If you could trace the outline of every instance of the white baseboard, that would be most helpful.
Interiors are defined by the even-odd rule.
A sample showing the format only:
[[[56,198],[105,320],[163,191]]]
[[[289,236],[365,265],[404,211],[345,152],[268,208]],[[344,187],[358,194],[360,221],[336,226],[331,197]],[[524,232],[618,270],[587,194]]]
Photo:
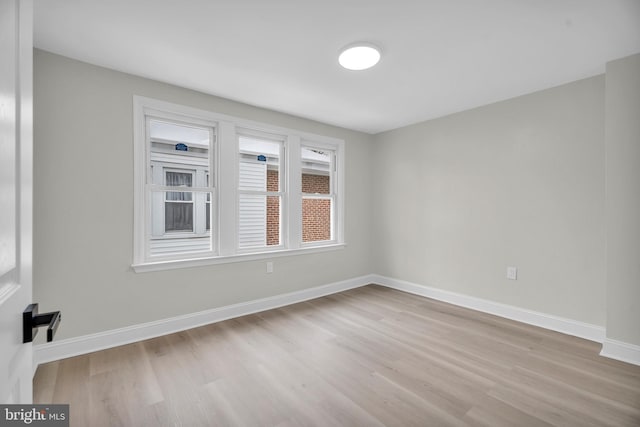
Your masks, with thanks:
[[[391,288],[434,299],[486,313],[532,325],[601,343],[605,338],[605,327],[598,326],[534,311],[495,302],[431,287],[378,275],[373,275],[372,282]]]
[[[611,339],[606,338],[603,343],[602,349],[599,355],[606,357],[629,363],[636,365],[640,365],[640,346],[635,345]]]
[[[640,346],[633,345],[605,338],[605,327],[598,326],[491,301],[374,274],[370,274],[334,283],[275,296],[141,324],[34,346],[34,373],[39,364],[62,359],[181,331],[200,326],[288,305],[367,285],[372,283],[506,318],[528,324],[594,341],[604,343],[600,355],[634,364],[640,365]]]
[[[147,339],[181,331],[196,327],[292,304],[371,284],[373,275],[367,275],[325,285],[252,301],[222,307],[117,329],[53,342],[34,346],[34,374],[39,364],[75,356]]]

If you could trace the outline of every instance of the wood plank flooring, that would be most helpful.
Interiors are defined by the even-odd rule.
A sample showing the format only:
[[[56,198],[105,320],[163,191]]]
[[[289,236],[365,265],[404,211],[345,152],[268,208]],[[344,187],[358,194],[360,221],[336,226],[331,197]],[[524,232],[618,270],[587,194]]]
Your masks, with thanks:
[[[338,294],[124,346],[41,365],[34,379],[35,403],[69,403],[72,426],[512,426],[640,426],[640,367],[599,357],[599,344],[385,288],[372,285]]]

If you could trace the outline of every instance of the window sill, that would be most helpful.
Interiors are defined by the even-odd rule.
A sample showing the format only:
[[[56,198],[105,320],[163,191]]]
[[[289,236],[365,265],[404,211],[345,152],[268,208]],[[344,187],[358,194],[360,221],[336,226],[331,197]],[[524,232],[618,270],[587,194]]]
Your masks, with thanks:
[[[280,257],[300,255],[323,252],[339,250],[343,249],[346,245],[345,243],[333,243],[325,245],[288,250],[268,251],[255,253],[226,256],[221,256],[164,261],[140,263],[131,265],[134,272],[139,273],[204,266],[240,262],[252,261]]]

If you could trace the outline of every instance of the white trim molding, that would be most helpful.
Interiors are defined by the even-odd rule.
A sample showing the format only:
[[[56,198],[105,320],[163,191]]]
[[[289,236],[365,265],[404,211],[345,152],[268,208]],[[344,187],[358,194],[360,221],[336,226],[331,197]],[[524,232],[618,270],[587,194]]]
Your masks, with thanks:
[[[601,356],[640,365],[640,346],[605,338],[605,328],[603,327],[491,301],[375,274],[370,274],[346,280],[293,292],[160,320],[34,346],[34,373],[39,364],[53,361],[148,339],[242,316],[293,304],[363,286],[375,284],[452,304],[550,330],[598,342],[603,344]]]
[[[372,275],[366,275],[342,281],[293,292],[193,313],[170,318],[72,338],[34,346],[34,373],[39,364],[45,363],[148,339],[218,322],[242,316],[297,303],[363,286],[372,283]]]
[[[133,137],[134,161],[133,260],[132,267],[135,272],[153,271],[241,261],[245,255],[269,257],[263,253],[284,253],[294,255],[293,251],[311,249],[330,250],[344,245],[345,193],[345,140],[290,129],[135,95],[133,99],[134,133]],[[333,152],[333,158],[327,168],[330,177],[330,191],[325,197],[331,199],[331,235],[328,241],[303,242],[302,229],[302,206],[305,195],[301,191],[301,174],[303,165],[313,160],[302,156],[301,145]],[[266,187],[252,190],[239,185],[241,157],[239,139],[246,135],[278,143],[279,173],[280,187],[278,191],[266,191]],[[242,194],[267,197],[276,195],[280,201],[280,226],[281,240],[279,245],[269,246],[259,241],[245,247],[240,238],[241,220],[240,198]],[[162,170],[169,166],[182,174],[195,169],[189,192],[193,194],[193,222],[191,231],[179,240],[170,239],[164,224],[164,206],[167,202],[161,194],[176,188],[166,185]],[[200,153],[197,162],[170,149],[171,144],[184,142],[181,138],[170,140],[168,135],[158,138],[151,136],[151,125],[154,121],[176,126],[192,126],[208,134],[208,143],[195,143],[202,149],[206,147],[206,154]],[[211,196],[211,229],[205,231],[205,193]],[[155,252],[153,243],[160,243],[164,248]],[[156,150],[152,144],[164,144],[165,148]],[[254,210],[266,215],[265,207]],[[203,173],[208,173],[210,178],[206,183]]]
[[[605,328],[600,326],[585,323],[548,314],[465,295],[453,292],[378,275],[373,275],[375,283],[391,288],[441,301],[486,313],[555,331],[593,341],[602,343],[605,337]]]
[[[603,343],[602,349],[600,353],[601,356],[640,366],[640,346],[607,338],[606,338]]]
[[[297,255],[325,252],[343,249],[348,245],[344,244],[331,244],[317,245],[312,247],[281,250],[275,250],[217,257],[200,258],[166,261],[151,262],[132,265],[132,269],[137,273],[167,270],[220,264],[251,261]]]

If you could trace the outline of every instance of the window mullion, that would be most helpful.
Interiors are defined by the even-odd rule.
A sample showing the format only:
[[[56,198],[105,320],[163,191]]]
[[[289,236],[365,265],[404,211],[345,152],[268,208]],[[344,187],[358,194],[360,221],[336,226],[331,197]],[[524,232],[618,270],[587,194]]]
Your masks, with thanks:
[[[134,266],[155,263],[191,261],[197,259],[233,258],[242,253],[307,249],[314,246],[330,246],[344,241],[344,141],[254,122],[197,109],[136,96],[134,100],[134,180]],[[326,206],[330,206],[331,240],[302,241],[308,230],[315,230],[321,222],[313,219],[318,216],[329,217]],[[259,169],[243,163],[265,162],[266,188],[261,188]],[[260,243],[262,212],[266,215],[266,245]],[[307,175],[327,175],[331,176],[328,191],[323,179],[308,178]],[[274,185],[276,176],[277,170],[279,189]],[[188,171],[192,172],[193,178],[184,177]],[[303,184],[306,191],[319,192],[302,194]],[[330,161],[326,156],[327,152],[333,153]],[[277,155],[276,144],[280,147]]]
[[[287,207],[287,235],[288,241],[286,246],[290,249],[296,249],[300,247],[302,239],[302,190],[300,177],[301,175],[300,150],[300,137],[296,135],[290,135],[288,139],[288,154],[286,160],[287,173],[286,174],[287,201],[285,204]]]
[[[230,122],[220,122],[219,127],[219,158],[226,160],[218,162],[219,178],[218,188],[219,205],[225,208],[218,209],[219,217],[219,254],[223,256],[235,255],[237,244],[237,221],[238,199],[236,185],[238,178],[238,154],[237,149],[235,125]]]

